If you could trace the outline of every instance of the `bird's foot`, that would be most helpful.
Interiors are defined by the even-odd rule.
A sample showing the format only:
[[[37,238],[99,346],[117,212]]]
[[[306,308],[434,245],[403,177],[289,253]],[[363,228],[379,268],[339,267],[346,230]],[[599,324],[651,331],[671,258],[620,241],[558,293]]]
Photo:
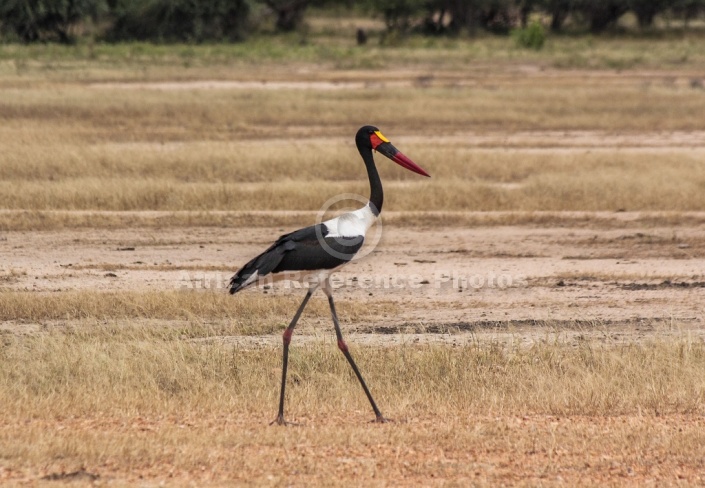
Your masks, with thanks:
[[[272,421],[269,425],[273,425],[276,424],[282,426],[296,426],[301,425],[293,422],[289,422],[285,420],[283,415],[278,415],[276,419]]]
[[[375,423],[387,423],[394,422],[394,420],[392,419],[386,418],[380,414],[381,415],[377,415],[376,419],[370,422]]]

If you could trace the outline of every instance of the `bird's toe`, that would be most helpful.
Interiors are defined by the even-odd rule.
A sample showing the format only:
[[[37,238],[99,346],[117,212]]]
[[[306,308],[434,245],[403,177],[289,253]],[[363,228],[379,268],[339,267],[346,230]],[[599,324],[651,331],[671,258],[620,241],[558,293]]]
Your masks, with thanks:
[[[394,422],[394,420],[392,419],[387,418],[381,415],[378,415],[375,420],[371,421],[374,423],[387,423]]]
[[[290,422],[285,420],[283,416],[277,416],[277,418],[271,422],[270,423],[269,425],[274,425],[274,424],[282,426],[297,426],[301,425],[298,423]]]

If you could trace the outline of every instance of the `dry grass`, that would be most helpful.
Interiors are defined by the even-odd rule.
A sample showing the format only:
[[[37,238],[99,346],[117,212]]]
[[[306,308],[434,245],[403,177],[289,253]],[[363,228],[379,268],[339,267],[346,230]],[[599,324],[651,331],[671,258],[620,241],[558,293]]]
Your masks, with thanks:
[[[318,210],[327,197],[348,192],[365,195],[369,192],[364,171],[353,148],[341,141],[340,146],[347,147],[342,158],[339,148],[324,142],[278,146],[278,157],[273,157],[271,148],[260,151],[249,144],[223,144],[221,156],[211,156],[208,150],[196,155],[200,143],[176,153],[148,146],[135,150],[138,154],[123,166],[115,160],[106,161],[100,151],[65,155],[77,161],[69,163],[58,149],[51,159],[33,154],[14,153],[15,162],[1,166],[0,206],[9,209],[45,210],[58,209],[81,210],[159,210],[180,211],[237,210]],[[702,151],[675,148],[666,153],[639,151],[592,152],[588,150],[565,153],[558,151],[537,154],[531,151],[474,151],[465,143],[447,144],[433,149],[411,142],[397,145],[432,172],[433,180],[422,180],[403,173],[386,161],[379,160],[388,195],[386,209],[391,211],[452,210],[490,211],[597,211],[601,210],[696,211],[705,208],[704,194],[705,174],[700,163]]]
[[[34,211],[20,210],[18,211],[0,211],[0,230],[8,231],[49,230],[80,228],[106,229],[127,228],[208,227],[228,227],[235,228],[245,226],[261,227],[272,226],[286,227],[311,225],[317,214],[313,212],[186,212],[154,212],[48,211]]]
[[[705,103],[700,91],[678,84],[664,84],[661,77],[641,79],[611,77],[594,79],[575,76],[506,77],[501,71],[482,73],[482,83],[497,83],[490,86],[411,87],[375,86],[336,90],[290,89],[263,90],[255,88],[209,89],[194,85],[188,89],[150,89],[150,85],[136,85],[134,89],[84,87],[79,84],[39,84],[10,89],[0,105],[6,124],[1,133],[15,133],[15,143],[32,138],[30,130],[44,130],[46,141],[133,142],[233,141],[296,136],[301,140],[341,136],[350,141],[357,126],[372,121],[398,139],[401,134],[426,134],[435,137],[464,130],[634,130],[652,131],[675,130],[701,130],[697,117]],[[459,77],[467,76],[463,71],[455,71]]]
[[[0,231],[47,231],[65,229],[175,228],[220,227],[231,228],[248,227],[272,227],[280,230],[306,226],[316,221],[317,212],[307,211],[264,211],[260,212],[218,211],[191,212],[169,211],[162,212],[140,211],[134,212],[92,211],[0,211]],[[533,212],[502,211],[476,212],[471,211],[399,212],[387,211],[381,217],[385,225],[428,228],[457,226],[472,227],[516,226],[592,228],[603,229],[641,228],[672,226],[695,227],[705,224],[705,214],[701,212]]]
[[[401,419],[437,412],[439,416],[454,410],[463,415],[521,415],[528,414],[605,416],[635,414],[704,414],[705,387],[705,344],[685,335],[676,340],[609,344],[586,338],[576,344],[562,342],[560,332],[528,348],[482,341],[468,347],[411,346],[383,349],[353,347],[362,367],[392,416]],[[79,324],[65,328],[51,328],[33,335],[4,335],[2,376],[4,411],[47,418],[59,415],[86,415],[98,407],[107,414],[137,411],[147,414],[182,414],[193,408],[215,412],[237,404],[247,410],[262,405],[274,406],[280,361],[280,348],[245,350],[213,342],[190,341],[165,327],[146,328],[131,320],[108,324]],[[294,344],[292,363],[293,383],[291,415],[321,415],[327,412],[365,410],[366,400],[358,391],[355,378],[334,344]]]
[[[388,209],[395,211],[453,210],[486,211],[702,211],[705,207],[704,178],[700,167],[678,174],[654,161],[654,167],[640,173],[635,169],[618,169],[601,173],[578,171],[573,174],[545,174],[532,176],[526,184],[511,189],[492,183],[445,179],[419,182],[387,183]],[[6,208],[40,210],[60,209],[77,210],[201,210],[233,210],[244,211],[285,209],[316,210],[330,197],[346,193],[365,196],[369,194],[368,186],[359,182],[295,181],[274,184],[264,182],[250,185],[239,183],[202,183],[184,184],[165,181],[106,180],[100,181],[79,179],[62,184],[0,182],[0,199]]]
[[[190,321],[201,324],[205,321],[227,321],[230,334],[265,334],[282,329],[290,319],[302,299],[302,295],[282,296],[264,296],[258,293],[243,293],[233,297],[223,290],[217,291],[180,290],[170,291],[125,291],[115,292],[71,291],[44,293],[0,290],[0,321],[12,321],[33,322],[82,320],[107,321],[134,319]],[[373,317],[383,313],[394,313],[396,305],[390,302],[363,303],[342,301],[338,305],[342,322]],[[329,312],[327,303],[323,300],[313,300],[307,308],[307,313],[327,316]]]
[[[117,326],[101,324],[55,329],[28,336],[4,335],[0,354],[0,457],[5,458],[3,475],[22,478],[82,468],[105,479],[128,480],[140,475],[153,482],[174,475],[179,483],[195,479],[205,483],[245,480],[277,484],[285,474],[289,483],[302,484],[337,474],[335,485],[376,478],[377,482],[403,475],[417,480],[472,478],[485,482],[519,475],[540,479],[540,464],[552,482],[570,482],[575,475],[607,480],[616,466],[623,475],[669,479],[677,468],[693,483],[703,458],[702,414],[705,391],[705,346],[685,336],[677,340],[615,345],[586,340],[575,345],[551,340],[525,348],[482,342],[463,348],[405,346],[387,349],[352,348],[384,412],[397,422],[386,427],[368,426],[369,408],[350,369],[332,344],[293,345],[287,407],[291,418],[305,421],[306,427],[286,429],[265,426],[275,413],[281,357],[278,349],[241,350],[215,343],[189,342],[166,332],[159,336],[136,321]],[[522,456],[525,466],[505,462],[514,455]]]
[[[385,210],[563,211],[602,210],[696,211],[705,209],[702,132],[684,133],[665,141],[660,131],[701,131],[700,114],[705,113],[705,96],[688,84],[688,74],[609,73],[533,72],[519,76],[517,63],[486,66],[476,73],[452,66],[432,77],[432,86],[408,83],[409,71],[381,74],[367,71],[317,72],[313,75],[298,74],[295,62],[266,76],[255,69],[245,76],[236,70],[220,76],[225,80],[257,74],[269,80],[288,79],[298,82],[371,82],[341,89],[293,89],[226,88],[152,89],[150,85],[87,87],[80,81],[32,81],[17,85],[9,75],[0,75],[0,84],[8,84],[0,109],[4,123],[0,125],[0,208],[31,210],[142,210],[189,211],[317,210],[327,197],[345,192],[368,193],[364,171],[351,139],[356,126],[374,121],[406,153],[429,170],[434,179],[425,181],[383,160],[379,163],[388,193]],[[433,66],[423,61],[413,72],[422,73]],[[518,131],[525,131],[523,137],[507,140]],[[6,227],[21,228],[21,220]],[[82,225],[74,220],[63,225]]]

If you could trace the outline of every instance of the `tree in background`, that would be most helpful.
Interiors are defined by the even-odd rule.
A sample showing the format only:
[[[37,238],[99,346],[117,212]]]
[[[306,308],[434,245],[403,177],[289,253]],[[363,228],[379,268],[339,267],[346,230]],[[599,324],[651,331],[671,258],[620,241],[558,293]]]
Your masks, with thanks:
[[[629,9],[628,0],[575,0],[575,10],[582,15],[592,33],[599,33],[616,24],[620,17],[626,13]]]
[[[520,18],[520,10],[514,0],[484,0],[476,3],[476,11],[478,12],[477,21],[480,27],[487,31],[504,34],[508,33],[511,29],[519,24]]]
[[[382,14],[388,32],[407,32],[412,26],[414,21],[417,20],[423,16],[424,11],[428,9],[429,4],[437,2],[429,2],[425,0],[369,0],[366,4],[368,10]]]
[[[522,28],[527,28],[528,24],[529,17],[535,8],[537,1],[535,0],[515,0],[519,8],[519,12],[521,25]]]
[[[550,26],[551,31],[558,32],[562,30],[564,23],[568,18],[572,12],[574,5],[574,0],[539,0],[539,8],[547,13],[551,17]]]
[[[462,31],[475,32],[478,28],[493,32],[506,33],[520,22],[523,17],[528,17],[533,5],[533,0],[433,0],[425,2],[424,6],[426,11],[425,31],[435,33],[448,32],[455,35]]]
[[[260,3],[267,7],[276,16],[275,25],[275,29],[279,32],[291,32],[300,28],[304,22],[305,13],[309,7],[339,6],[351,10],[355,3],[353,0],[260,0],[258,2],[253,1],[253,3]]]
[[[245,37],[249,6],[247,0],[110,0],[111,14],[113,18],[112,27],[109,31],[107,37],[112,40],[124,40],[200,42],[211,40],[240,40]]]
[[[472,15],[470,6],[468,0],[437,0],[426,3],[428,25],[435,23],[430,19],[436,19],[436,32],[448,32],[452,34],[458,34],[462,29],[466,28],[472,24],[471,19]],[[444,24],[447,18],[447,29]]]
[[[670,2],[670,9],[672,14],[683,19],[686,27],[688,26],[688,21],[696,18],[705,12],[705,0],[674,0]]]
[[[13,35],[23,42],[38,42],[57,41],[65,44],[74,42],[73,29],[87,19],[95,19],[101,14],[107,11],[107,6],[104,0],[3,0],[0,4],[0,23],[3,33]]]
[[[628,3],[629,8],[633,11],[637,18],[640,27],[645,28],[652,26],[655,17],[665,11],[671,3],[674,3],[667,0],[629,0]]]
[[[263,0],[263,3],[273,11],[276,16],[275,26],[278,31],[285,32],[295,31],[301,24],[303,20],[305,12],[311,2],[308,0]]]

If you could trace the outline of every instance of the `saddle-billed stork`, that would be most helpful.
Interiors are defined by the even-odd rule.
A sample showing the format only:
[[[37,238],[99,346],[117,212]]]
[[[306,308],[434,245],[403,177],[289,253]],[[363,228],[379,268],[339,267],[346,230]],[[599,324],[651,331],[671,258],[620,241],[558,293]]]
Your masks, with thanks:
[[[431,176],[398,150],[373,126],[364,126],[358,130],[354,140],[367,169],[371,192],[369,202],[362,208],[312,226],[304,228],[282,236],[266,250],[242,267],[230,280],[229,292],[233,294],[252,285],[284,279],[295,281],[307,281],[308,290],[301,304],[283,334],[283,360],[280,399],[277,418],[272,423],[287,425],[284,416],[284,404],[289,346],[294,329],[305,307],[315,290],[320,287],[328,298],[339,349],[342,351],[357,377],[376,415],[376,422],[387,422],[375,402],[343,339],[333,299],[330,275],[351,260],[362,247],[366,233],[380,215],[383,203],[383,189],[373,156],[373,149],[405,168],[423,176]]]

